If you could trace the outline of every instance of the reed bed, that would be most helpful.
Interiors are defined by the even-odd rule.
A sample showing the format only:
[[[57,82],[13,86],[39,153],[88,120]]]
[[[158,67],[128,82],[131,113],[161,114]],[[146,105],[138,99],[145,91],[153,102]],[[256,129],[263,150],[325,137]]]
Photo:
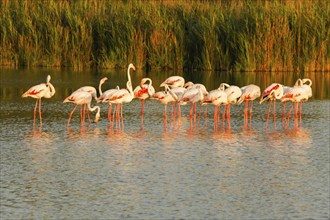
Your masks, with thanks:
[[[132,61],[138,68],[155,69],[195,70],[258,71],[330,71],[330,66],[330,2],[321,0],[295,0],[289,1],[273,0],[240,0],[232,1],[226,0],[202,1],[185,0],[177,1],[135,1],[81,0],[77,1],[37,0],[0,0],[0,44],[1,48],[0,65],[20,67],[29,66],[72,67],[76,69],[91,68],[123,68]]]

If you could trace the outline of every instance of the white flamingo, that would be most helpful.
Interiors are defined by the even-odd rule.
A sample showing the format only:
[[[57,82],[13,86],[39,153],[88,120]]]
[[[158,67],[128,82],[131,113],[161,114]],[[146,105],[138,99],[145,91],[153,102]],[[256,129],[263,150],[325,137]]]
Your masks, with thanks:
[[[91,109],[92,94],[88,92],[84,91],[77,91],[73,93],[62,102],[64,103],[71,102],[75,104],[75,106],[71,112],[68,120],[67,127],[69,126],[73,113],[78,105],[80,106],[85,105],[83,106],[87,106],[88,110],[92,112],[96,110],[97,110],[97,113],[96,113],[94,122],[97,123],[100,117],[100,108],[99,106],[95,106],[92,108]],[[80,118],[82,125],[83,126],[84,126],[85,116],[85,110],[83,114],[81,112]]]
[[[160,91],[155,93],[152,98],[153,99],[160,101],[163,105],[164,103],[164,118],[166,118],[167,108],[167,104],[171,102],[177,101],[178,99],[178,98],[171,90],[168,85],[164,85],[165,89],[165,91]]]
[[[180,105],[184,105],[188,102],[190,102],[191,103],[190,108],[190,119],[194,113],[195,116],[196,114],[196,103],[198,102],[202,102],[204,98],[203,92],[201,87],[197,86],[196,88],[189,89],[185,92],[180,100]]]
[[[266,118],[266,128],[268,127],[268,123],[271,105],[273,101],[273,112],[274,124],[274,128],[276,128],[276,100],[280,100],[283,96],[284,92],[283,85],[282,85],[278,83],[272,83],[271,85],[266,88],[262,94],[261,101],[260,99],[260,104],[265,101],[270,100]]]
[[[228,104],[226,105],[225,106],[225,111],[224,113],[228,119],[229,122],[230,122],[230,108],[231,104],[236,104],[238,100],[241,96],[242,95],[242,91],[239,87],[234,85],[230,85],[226,83],[221,83],[219,87],[219,89],[225,91],[225,92],[227,95],[227,100]],[[229,127],[230,127],[230,123],[229,123]]]
[[[221,104],[226,105],[228,104],[228,100],[227,93],[221,89],[221,85],[218,89],[212,90],[210,91],[206,97],[204,97],[203,102],[204,103],[212,103],[214,106],[214,127],[217,128],[218,126],[218,119],[220,115],[220,108]]]
[[[35,125],[36,115],[36,110],[39,102],[39,111],[40,125],[42,125],[42,121],[41,104],[41,98],[51,98],[55,93],[56,92],[54,87],[50,82],[51,78],[50,74],[49,76],[48,74],[46,83],[42,83],[38,85],[32,87],[22,95],[23,99],[25,97],[31,97],[36,99],[36,102],[34,110],[34,123]]]
[[[252,84],[250,84],[241,88],[242,92],[242,94],[237,103],[237,104],[241,104],[244,100],[245,101],[244,114],[244,126],[245,128],[248,124],[249,119],[250,118],[250,125],[252,121],[252,111],[253,101],[259,97],[261,96],[260,88],[259,86]],[[250,116],[249,118],[248,116],[248,111],[250,112]],[[250,105],[249,103],[250,101]]]
[[[133,69],[135,72],[135,67],[132,63],[128,65],[127,74],[128,80],[126,84],[126,89],[121,89],[115,92],[109,100],[109,102],[117,104],[116,106],[117,106],[115,111],[116,111],[117,120],[120,121],[121,118],[122,120],[122,103],[128,103],[132,101],[134,97],[134,96],[131,79],[130,74],[130,69]]]

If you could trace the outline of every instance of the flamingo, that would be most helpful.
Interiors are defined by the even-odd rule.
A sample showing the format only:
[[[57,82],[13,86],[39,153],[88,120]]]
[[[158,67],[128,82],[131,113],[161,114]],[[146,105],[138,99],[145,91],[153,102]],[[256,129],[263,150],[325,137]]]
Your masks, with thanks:
[[[165,89],[165,91],[160,91],[155,93],[151,98],[160,101],[163,105],[164,103],[164,119],[166,118],[167,106],[167,105],[169,102],[173,102],[178,100],[178,98],[171,90],[168,85],[164,85]]]
[[[141,100],[142,104],[141,111],[141,115],[145,114],[144,113],[144,107],[145,99],[146,99],[153,96],[155,94],[155,90],[153,86],[152,85],[152,80],[149,78],[143,78],[140,83],[140,85],[135,88],[133,92],[134,92],[134,97],[138,98]],[[149,84],[144,84],[147,82],[149,82]]]
[[[225,114],[228,120],[229,121],[230,121],[230,105],[232,104],[236,104],[238,100],[242,94],[242,93],[241,89],[237,86],[233,85],[230,85],[226,83],[221,83],[219,87],[219,89],[225,91],[225,92],[227,95],[227,103],[228,103],[225,107]],[[229,122],[229,127],[230,127],[230,123]]]
[[[97,96],[97,92],[95,88],[96,87],[90,86],[83,86],[76,90],[71,94],[71,96],[75,94],[77,92],[82,92],[82,91],[90,93],[92,96],[96,101],[98,100]],[[99,89],[98,87],[100,95],[102,95],[102,90],[101,88],[103,83],[109,78],[105,77],[101,79],[99,83]],[[89,112],[87,108],[86,109],[86,105],[84,105],[84,108],[87,112],[88,114],[88,118],[89,116]],[[82,105],[78,105],[80,106],[80,111],[82,111],[82,107],[83,107]],[[81,114],[82,116],[82,113]]]
[[[132,101],[134,97],[134,96],[131,79],[130,74],[130,69],[133,69],[135,72],[135,66],[131,63],[130,63],[127,70],[128,82],[127,80],[126,87],[128,89],[121,89],[115,92],[109,100],[109,102],[117,104],[117,114],[117,120],[121,120],[119,119],[122,118],[122,103],[128,103]]]
[[[51,78],[50,74],[49,76],[48,74],[46,83],[42,83],[38,85],[32,87],[23,94],[22,95],[23,99],[25,97],[31,97],[36,99],[36,102],[34,110],[34,123],[35,125],[36,115],[36,110],[39,102],[39,111],[40,125],[42,125],[42,121],[41,104],[41,98],[51,98],[55,93],[56,92],[54,87],[50,82]]]
[[[172,88],[179,87],[183,87],[185,83],[185,81],[183,77],[179,76],[172,76],[168,78],[162,83],[161,83],[160,87],[164,87],[166,85],[170,86]]]
[[[262,97],[260,101],[260,104],[265,101],[267,100],[271,100],[270,101],[267,113],[266,122],[266,129],[268,126],[268,122],[270,111],[271,106],[272,102],[274,103],[273,106],[274,127],[275,129],[276,127],[276,100],[278,100],[282,98],[284,93],[283,85],[282,85],[278,83],[272,83],[271,85],[266,88],[262,94]]]
[[[100,108],[99,106],[95,106],[92,108],[91,109],[92,94],[88,92],[84,91],[76,91],[73,93],[62,102],[64,103],[71,102],[76,104],[75,106],[71,112],[68,120],[67,127],[69,126],[72,115],[78,105],[82,106],[83,105],[87,105],[89,111],[93,112],[93,111],[97,110],[97,111],[94,122],[97,123],[100,117]],[[85,115],[81,118],[82,127],[84,125]]]
[[[281,100],[282,102],[291,101],[293,102],[293,105],[290,110],[288,114],[288,118],[287,127],[290,119],[290,114],[292,110],[293,107],[294,109],[294,117],[297,118],[298,116],[298,112],[299,104],[300,102],[300,109],[301,107],[299,114],[301,120],[302,110],[302,102],[306,101],[312,96],[312,92],[311,88],[312,82],[310,79],[298,79],[293,87],[283,96]],[[304,83],[308,82],[309,84],[307,85]]]
[[[111,121],[111,115],[112,103],[110,101],[115,93],[120,89],[118,85],[115,89],[111,89],[107,90],[104,92],[102,94],[97,100],[97,102],[107,102],[109,103],[108,108],[108,120]]]
[[[206,97],[204,97],[203,102],[204,103],[212,103],[214,106],[214,127],[217,128],[218,122],[218,117],[220,114],[220,105],[223,104],[225,105],[228,104],[228,100],[227,93],[221,89],[221,85],[218,89],[212,90],[210,91]]]
[[[238,101],[237,100],[237,104],[241,104],[244,100],[245,101],[244,114],[244,126],[247,126],[248,122],[248,110],[250,110],[250,122],[251,124],[252,115],[252,111],[253,101],[259,97],[260,97],[261,92],[260,91],[260,87],[256,85],[252,84],[250,84],[241,88],[242,92],[242,94]],[[249,102],[251,103],[249,107]]]
[[[96,87],[90,86],[85,86],[81,87],[73,92],[74,94],[74,92],[78,92],[82,91],[89,92],[96,101],[97,99],[97,92],[95,88]],[[106,77],[105,77],[101,79],[99,83],[99,92],[101,96],[102,94],[102,92],[101,87],[108,78]]]
[[[190,109],[190,118],[192,117],[193,113],[196,114],[196,103],[198,102],[202,102],[204,98],[203,91],[202,92],[202,87],[198,86],[196,86],[196,88],[189,89],[185,92],[180,100],[180,105],[184,105],[188,102],[192,103],[191,104]]]

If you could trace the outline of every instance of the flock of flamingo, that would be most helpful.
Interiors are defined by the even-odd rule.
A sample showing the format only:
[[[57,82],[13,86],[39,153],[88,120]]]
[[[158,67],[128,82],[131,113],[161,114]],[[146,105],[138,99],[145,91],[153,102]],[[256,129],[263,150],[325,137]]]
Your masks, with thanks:
[[[80,120],[83,127],[87,115],[90,123],[90,117],[89,112],[97,111],[94,122],[98,122],[100,115],[100,107],[96,105],[91,108],[91,104],[93,97],[99,103],[108,103],[108,120],[113,123],[123,124],[122,104],[131,102],[135,98],[141,99],[142,105],[140,114],[144,115],[144,102],[148,98],[157,100],[164,104],[164,120],[167,116],[167,104],[172,102],[172,113],[181,118],[181,106],[190,103],[190,118],[194,118],[197,114],[196,105],[199,102],[201,111],[202,106],[206,106],[205,114],[207,114],[207,104],[214,104],[214,125],[218,126],[221,112],[220,107],[223,104],[224,110],[222,117],[223,121],[227,120],[230,129],[230,106],[233,104],[240,104],[245,102],[244,113],[244,126],[247,126],[252,120],[252,111],[253,101],[260,97],[260,104],[269,100],[269,105],[266,117],[266,127],[267,127],[272,106],[273,108],[274,126],[276,129],[276,100],[283,102],[282,115],[282,119],[288,127],[292,110],[294,118],[301,118],[302,112],[302,102],[306,102],[312,95],[312,81],[309,79],[298,79],[292,88],[278,83],[273,83],[269,86],[261,93],[259,86],[252,84],[239,88],[238,86],[221,83],[218,89],[208,91],[203,84],[195,84],[191,82],[185,83],[184,77],[178,76],[171,76],[161,83],[160,87],[164,87],[164,91],[155,92],[151,78],[143,78],[138,86],[133,90],[130,74],[131,69],[135,71],[135,65],[129,64],[127,71],[128,80],[125,88],[120,89],[119,86],[115,88],[103,92],[101,88],[107,78],[105,77],[100,80],[99,87],[99,98],[95,88],[91,86],[85,86],[78,89],[65,99],[64,103],[72,101],[75,105],[69,116],[67,127],[69,126],[73,114],[77,107],[80,106]],[[34,110],[34,123],[35,125],[37,107],[39,109],[40,126],[42,125],[41,102],[41,98],[51,98],[55,93],[55,87],[50,83],[51,78],[48,74],[47,82],[32,87],[21,96],[36,98],[36,102]],[[286,104],[288,100],[294,104],[286,114]],[[114,105],[114,109],[112,112],[112,105]]]

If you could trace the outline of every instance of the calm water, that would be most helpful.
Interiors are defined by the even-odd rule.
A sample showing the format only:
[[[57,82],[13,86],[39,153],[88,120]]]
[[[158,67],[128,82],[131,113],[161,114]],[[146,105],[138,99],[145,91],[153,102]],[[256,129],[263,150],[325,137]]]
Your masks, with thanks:
[[[173,120],[169,116],[165,124],[163,117],[163,106],[155,101],[146,101],[146,112],[143,119],[138,113],[141,104],[138,99],[124,106],[124,129],[119,131],[110,127],[106,119],[107,105],[101,105],[101,121],[84,128],[80,127],[77,111],[73,116],[70,129],[65,126],[73,104],[61,102],[74,90],[83,85],[97,85],[100,78],[107,75],[111,80],[104,85],[104,90],[118,85],[124,86],[126,79],[125,71],[121,74],[114,72],[93,72],[89,74],[49,69],[19,70],[1,69],[1,91],[0,150],[1,178],[0,219],[54,219],[126,219],[182,219],[265,219],[302,218],[329,219],[329,174],[330,170],[329,139],[330,128],[329,74],[309,74],[305,75],[260,73],[242,74],[197,73],[193,75],[184,75],[188,79],[206,84],[208,89],[214,89],[222,82],[242,86],[249,83],[255,83],[263,89],[273,81],[292,85],[297,77],[309,77],[313,79],[313,99],[303,105],[302,125],[295,128],[292,122],[288,129],[282,128],[280,116],[281,107],[278,105],[277,129],[273,128],[272,119],[267,130],[265,128],[266,103],[254,105],[252,128],[243,128],[243,106],[232,106],[231,130],[225,129],[213,130],[213,108],[209,108],[207,117],[202,116],[192,123],[188,116],[189,106],[183,107],[181,121]],[[45,81],[47,74],[52,74],[52,82],[56,88],[56,95],[51,99],[42,101],[43,119],[43,127],[33,129],[33,108],[36,101],[30,98],[22,99],[21,94],[31,86]],[[149,73],[156,87],[167,77],[176,73]],[[133,86],[146,74],[141,71],[132,74]]]

